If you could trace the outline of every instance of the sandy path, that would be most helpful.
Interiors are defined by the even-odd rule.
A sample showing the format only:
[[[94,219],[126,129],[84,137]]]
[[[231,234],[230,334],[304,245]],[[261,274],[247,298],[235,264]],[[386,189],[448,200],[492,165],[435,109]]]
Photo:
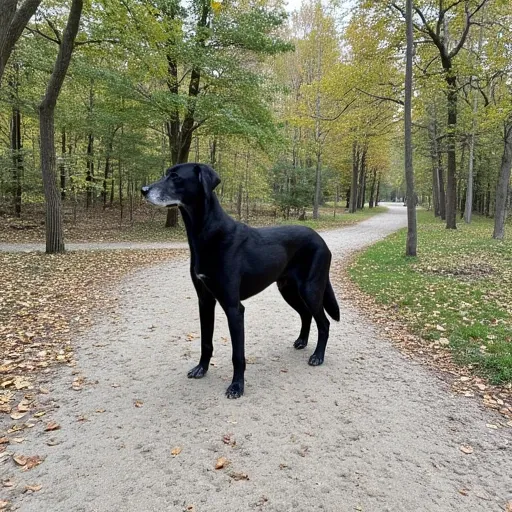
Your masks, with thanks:
[[[52,397],[60,407],[50,417],[61,423],[61,430],[51,433],[32,431],[18,453],[47,455],[44,463],[24,474],[10,462],[0,462],[0,476],[27,483],[41,483],[44,489],[34,494],[8,491],[23,512],[87,512],[155,511],[240,512],[255,510],[313,512],[504,511],[506,501],[512,499],[512,430],[493,430],[485,425],[495,423],[496,417],[473,400],[451,395],[447,386],[427,369],[402,357],[365,319],[341,301],[342,321],[332,327],[324,366],[312,368],[306,364],[313,347],[298,352],[291,347],[299,329],[299,319],[280,297],[275,286],[246,302],[247,365],[245,397],[227,401],[223,393],[231,378],[230,346],[224,339],[228,329],[220,307],[217,313],[214,365],[204,380],[190,381],[185,374],[199,359],[199,340],[187,341],[187,332],[199,333],[198,311],[186,261],[178,260],[133,275],[120,286],[119,312],[103,319],[79,343],[78,368],[90,382],[81,392],[69,389],[74,376],[66,369],[52,383]],[[323,234],[336,257],[343,258],[346,254],[382,237],[405,224],[405,208],[400,207],[351,227]],[[226,469],[214,470],[215,461],[222,456],[232,461]],[[459,450],[460,444],[472,444],[475,453],[466,456]],[[235,481],[229,473],[247,473],[249,480]],[[234,447],[222,441],[226,434],[237,443]],[[49,437],[60,443],[54,447],[44,444]],[[171,457],[173,447],[182,447],[180,455]],[[142,401],[142,407],[134,407],[134,400]],[[89,421],[76,421],[82,415]]]

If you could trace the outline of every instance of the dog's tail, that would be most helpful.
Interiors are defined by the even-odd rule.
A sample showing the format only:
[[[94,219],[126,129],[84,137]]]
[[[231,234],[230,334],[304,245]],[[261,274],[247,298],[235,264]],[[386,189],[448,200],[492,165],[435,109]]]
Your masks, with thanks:
[[[324,293],[323,305],[325,310],[332,319],[336,321],[340,321],[340,313],[339,306],[329,279]]]

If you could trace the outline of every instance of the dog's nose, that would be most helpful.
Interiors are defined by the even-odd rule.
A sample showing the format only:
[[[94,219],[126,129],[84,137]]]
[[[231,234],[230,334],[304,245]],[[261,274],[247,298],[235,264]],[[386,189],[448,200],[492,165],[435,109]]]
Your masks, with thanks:
[[[145,186],[141,187],[141,192],[143,196],[146,196],[148,194],[149,190],[149,186]]]

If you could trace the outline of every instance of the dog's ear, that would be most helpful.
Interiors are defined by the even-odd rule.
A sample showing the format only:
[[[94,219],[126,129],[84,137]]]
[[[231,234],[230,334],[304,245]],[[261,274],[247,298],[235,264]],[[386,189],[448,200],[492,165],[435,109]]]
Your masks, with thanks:
[[[196,164],[196,170],[198,173],[199,180],[203,187],[206,197],[209,198],[213,190],[218,186],[221,181],[217,173],[209,166],[205,164]]]

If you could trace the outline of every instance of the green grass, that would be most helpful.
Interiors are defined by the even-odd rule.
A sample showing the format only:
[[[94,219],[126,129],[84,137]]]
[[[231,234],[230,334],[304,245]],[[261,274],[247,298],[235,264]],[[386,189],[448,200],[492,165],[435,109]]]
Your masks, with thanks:
[[[406,230],[401,231],[374,245],[359,256],[349,270],[351,277],[363,291],[375,297],[378,303],[393,307],[401,319],[411,331],[426,340],[426,348],[434,339],[447,338],[456,362],[463,365],[471,365],[476,373],[486,377],[496,384],[512,382],[512,241],[501,242],[492,239],[492,220],[476,217],[470,226],[461,223],[456,231],[446,230],[443,223],[428,212],[418,211],[418,258],[408,258],[404,257]]]

